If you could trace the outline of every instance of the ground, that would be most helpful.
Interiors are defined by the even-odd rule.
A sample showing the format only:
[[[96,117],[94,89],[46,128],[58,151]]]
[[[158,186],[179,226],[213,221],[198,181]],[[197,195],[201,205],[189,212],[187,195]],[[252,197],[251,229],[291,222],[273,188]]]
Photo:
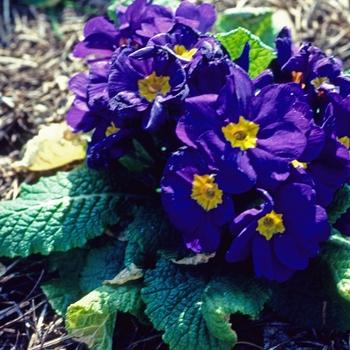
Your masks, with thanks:
[[[68,6],[57,7],[55,11],[25,6],[18,0],[2,0],[0,6],[0,200],[16,198],[20,183],[34,181],[38,175],[21,171],[13,167],[14,162],[20,158],[22,148],[29,139],[35,135],[41,125],[63,120],[72,100],[67,88],[67,82],[72,73],[84,70],[84,63],[73,58],[70,53],[74,44],[81,35],[83,24],[87,17],[95,13],[103,13],[107,1],[97,0],[64,1]],[[50,278],[43,260],[39,256],[24,261],[18,260],[2,260],[0,267],[0,349],[84,349],[83,345],[76,342],[68,337],[65,331],[62,319],[53,313],[39,286],[41,282]],[[350,65],[350,21],[349,14],[350,2],[343,0],[216,0],[215,4],[220,9],[237,6],[272,6],[288,17],[298,40],[311,40],[328,52],[342,58],[347,69]],[[302,329],[283,322],[267,310],[262,320],[253,323],[242,319],[232,321],[241,337],[236,349],[350,349],[350,336],[334,332],[321,333],[308,329]],[[161,335],[147,327],[141,326],[132,318],[123,315],[118,318],[118,333],[123,335],[115,349],[166,349],[161,340]],[[68,5],[74,2],[74,7]]]

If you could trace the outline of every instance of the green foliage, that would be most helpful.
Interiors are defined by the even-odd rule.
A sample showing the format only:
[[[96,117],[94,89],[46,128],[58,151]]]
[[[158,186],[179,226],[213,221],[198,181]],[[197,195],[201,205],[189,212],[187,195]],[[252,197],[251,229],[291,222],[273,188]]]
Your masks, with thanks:
[[[253,278],[248,278],[245,276],[237,274],[233,275],[214,277],[206,288],[203,306],[203,315],[206,321],[208,327],[213,335],[220,339],[230,341],[232,331],[231,326],[227,321],[228,315],[238,313],[249,316],[254,319],[258,318],[262,310],[264,305],[270,299],[270,291],[265,285]]]
[[[102,285],[104,281],[112,278],[123,269],[123,261],[124,257],[125,243],[118,241],[111,241],[102,247],[91,249],[74,249],[65,253],[56,253],[49,257],[49,270],[58,272],[59,279],[55,279],[46,283],[42,286],[44,292],[54,310],[61,315],[65,314],[67,307],[81,298],[81,297]]]
[[[123,269],[124,265],[123,261],[124,259],[125,243],[117,241],[97,249],[91,249],[87,256],[85,264],[80,273],[80,287],[83,292],[89,292],[102,285],[104,281],[112,278]]]
[[[134,151],[130,154],[122,156],[124,157],[119,158],[119,162],[126,168],[130,171],[133,172],[141,172],[150,167],[154,161],[153,159],[147,151],[142,145],[141,143],[136,140],[133,140]]]
[[[328,215],[330,223],[333,224],[350,208],[350,185],[346,184],[337,192],[333,201],[331,205],[328,209]]]
[[[67,327],[71,335],[88,344],[91,349],[111,349],[116,315],[116,311],[127,312],[142,316],[143,305],[140,296],[141,282],[128,283],[117,288],[102,285],[105,280],[112,278],[120,272],[124,266],[125,243],[116,240],[107,242],[104,246],[92,249],[77,249],[64,253],[55,253],[50,259],[49,270],[58,272],[60,279],[50,281],[43,286],[43,290],[48,297],[51,305],[60,315],[67,313]]]
[[[112,343],[116,313],[117,311],[126,312],[137,315],[142,311],[142,304],[140,296],[140,283],[134,282],[116,288],[108,286],[103,286],[96,289],[74,304],[70,305],[67,312],[66,321],[66,326],[70,335],[77,338],[88,345],[89,349],[100,350],[107,350],[112,349]]]
[[[57,5],[62,1],[60,0],[21,0],[22,3],[26,5],[30,5],[35,6],[39,8],[49,8],[53,7]]]
[[[272,17],[273,13],[271,9],[267,8],[257,8],[245,7],[243,8],[235,8],[227,9],[221,13],[218,14],[218,19],[216,24],[216,28],[218,32],[227,32],[234,29],[238,27],[243,27],[250,31],[253,34],[257,36],[264,42],[270,45],[273,45],[274,37],[274,32],[272,22]]]
[[[342,298],[343,298],[349,302],[348,310],[350,314],[350,242],[349,238],[338,235],[334,235],[326,244],[321,256],[322,260],[326,262],[329,266],[332,275],[332,279],[335,283],[334,284]],[[350,328],[350,321],[349,323],[348,327]],[[349,322],[350,320],[350,315],[349,317]]]
[[[79,277],[81,270],[85,263],[87,253],[88,255],[88,250],[84,248],[78,248],[63,252],[59,252],[53,253],[48,257],[49,267],[49,272],[58,272],[60,278],[76,279]]]
[[[134,209],[134,220],[128,225],[123,234],[128,243],[125,256],[125,266],[134,263],[138,266],[143,266],[146,262],[155,258],[157,251],[169,245],[176,247],[176,239],[173,230],[167,220],[164,212],[155,204],[151,204],[147,206],[140,206]]]
[[[340,331],[350,330],[350,239],[335,235],[331,237],[329,241],[325,243],[320,255],[311,265],[307,270],[298,273],[290,280],[280,285],[276,285],[273,289],[273,296],[271,300],[271,305],[279,314],[283,315],[296,324],[309,327],[320,328],[335,329]]]
[[[78,284],[76,280],[72,279],[64,278],[54,280],[47,282],[41,286],[45,294],[48,299],[50,304],[57,314],[61,316],[64,316],[69,305],[73,303],[79,299],[82,295],[81,291]]]
[[[214,273],[212,278],[199,268],[185,267],[173,264],[165,259],[161,259],[154,270],[148,271],[145,276],[145,286],[142,290],[142,297],[146,305],[146,313],[156,329],[164,331],[163,340],[169,344],[171,350],[187,350],[191,349],[202,350],[210,350],[231,349],[235,343],[237,338],[235,333],[231,328],[229,321],[230,314],[239,312],[256,317],[260,312],[269,295],[268,291],[261,286],[247,278],[245,279],[241,276],[236,280],[235,275],[223,276]],[[206,271],[210,270],[206,265]],[[243,288],[239,285],[243,282]]]
[[[118,219],[113,209],[122,197],[120,194],[116,193],[106,180],[100,173],[82,167],[70,172],[61,172],[51,177],[41,178],[35,185],[23,185],[19,197],[12,201],[5,201],[0,203],[0,255],[10,257],[20,256],[24,257],[35,253],[48,254],[55,251],[67,251],[76,247],[82,247],[90,239],[102,234],[107,225],[115,224]]]
[[[230,56],[233,60],[238,58],[241,54],[246,43],[249,42],[250,46],[250,54],[249,59],[250,63],[249,72],[250,76],[253,78],[257,76],[268,67],[270,63],[275,56],[273,49],[262,42],[259,37],[256,36],[250,32],[246,29],[240,27],[236,29],[226,33],[218,33],[216,36],[217,38],[227,50]]]

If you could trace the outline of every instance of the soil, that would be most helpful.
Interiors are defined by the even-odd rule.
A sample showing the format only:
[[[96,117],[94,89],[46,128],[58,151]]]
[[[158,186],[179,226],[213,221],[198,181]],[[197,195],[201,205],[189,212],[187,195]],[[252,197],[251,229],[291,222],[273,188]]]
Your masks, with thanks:
[[[71,51],[74,44],[81,36],[83,25],[87,17],[95,13],[103,13],[107,1],[99,0],[79,0],[70,5],[71,1],[63,1],[66,5],[51,9],[39,9],[22,5],[18,1],[2,0],[0,4],[0,200],[12,199],[18,195],[19,185],[23,182],[32,182],[38,175],[19,171],[13,167],[13,163],[20,159],[22,148],[29,139],[36,135],[41,125],[63,120],[73,98],[67,88],[68,78],[76,72],[84,70],[84,64],[79,60],[72,58]],[[49,278],[44,261],[39,256],[23,260],[2,260],[0,266],[0,349],[32,349],[85,349],[84,345],[76,342],[67,336],[62,319],[54,314],[39,286],[41,282]],[[269,6],[286,14],[298,40],[312,41],[327,52],[343,59],[346,68],[350,66],[350,0],[214,0],[219,9],[238,6]],[[240,337],[237,349],[325,349],[350,349],[350,336],[336,333],[319,333],[310,329],[301,329],[280,320],[267,310],[262,319],[256,322],[251,322],[244,319],[232,320]],[[134,318],[121,314],[117,319],[118,339],[115,350],[168,349],[161,341],[161,335],[150,328],[139,324]]]

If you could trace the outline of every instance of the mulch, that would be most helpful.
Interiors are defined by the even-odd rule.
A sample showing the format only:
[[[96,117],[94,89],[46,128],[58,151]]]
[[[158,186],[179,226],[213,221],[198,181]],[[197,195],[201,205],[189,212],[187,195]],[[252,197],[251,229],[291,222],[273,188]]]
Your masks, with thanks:
[[[12,167],[14,162],[20,159],[23,146],[31,138],[36,135],[40,126],[63,120],[72,101],[72,97],[67,88],[68,78],[76,72],[84,70],[84,64],[72,57],[71,52],[74,43],[81,37],[83,24],[86,18],[82,13],[71,8],[64,8],[59,15],[59,27],[54,30],[46,13],[31,7],[17,6],[15,1],[0,0],[0,200],[16,198],[21,182],[32,182],[37,177],[31,173],[21,172]],[[84,346],[74,341],[67,336],[62,319],[54,314],[39,286],[40,282],[48,278],[44,261],[39,256],[30,259],[1,261],[5,266],[0,265],[0,349],[29,349],[33,350],[46,349],[70,349],[83,350]],[[327,52],[343,59],[346,68],[350,67],[350,0],[213,0],[218,8],[253,6],[268,6],[287,14],[298,41],[312,41]],[[316,349],[333,350],[350,349],[350,339],[347,335],[332,333],[318,333],[313,330],[301,329],[279,321],[268,312],[261,321],[253,323],[241,319],[237,331],[243,336],[236,349],[264,349],[260,344],[265,344],[265,349],[285,350],[304,349]],[[135,319],[125,316],[119,316],[119,334],[128,335],[121,338],[117,349],[166,349],[160,338],[160,334],[138,324]],[[97,2],[100,7],[105,5],[107,1],[95,0],[80,0],[84,5]],[[4,8],[5,3],[11,7]]]

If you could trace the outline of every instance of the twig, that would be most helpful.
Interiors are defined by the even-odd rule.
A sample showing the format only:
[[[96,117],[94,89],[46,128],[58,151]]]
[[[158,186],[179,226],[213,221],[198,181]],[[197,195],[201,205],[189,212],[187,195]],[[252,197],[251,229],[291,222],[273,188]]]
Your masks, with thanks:
[[[246,341],[239,341],[235,344],[238,345],[245,345],[250,346],[256,349],[263,350],[263,347],[260,346],[256,344]]]

